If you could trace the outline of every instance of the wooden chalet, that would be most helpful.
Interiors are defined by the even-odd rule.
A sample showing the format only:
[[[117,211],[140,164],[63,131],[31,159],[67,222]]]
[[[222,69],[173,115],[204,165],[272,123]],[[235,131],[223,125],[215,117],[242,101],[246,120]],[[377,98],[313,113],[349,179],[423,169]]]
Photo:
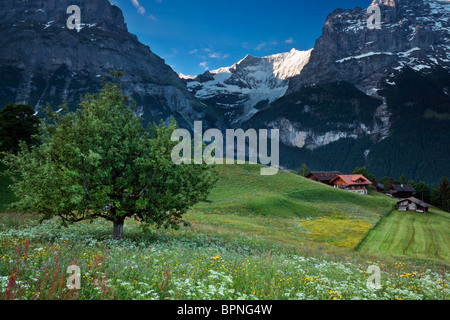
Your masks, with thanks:
[[[385,188],[383,184],[381,183],[377,183],[376,187],[376,191],[380,193],[383,193]]]
[[[342,189],[348,191],[361,194],[368,194],[368,190],[367,187],[373,183],[362,175],[359,174],[355,175],[339,175],[329,182],[336,188]]]
[[[343,174],[342,173],[337,171],[334,171],[330,172],[312,172],[308,175],[305,177],[311,180],[323,183],[329,185],[333,185],[330,183],[332,179],[333,179],[339,175]]]
[[[394,184],[387,193],[391,195],[396,198],[402,199],[411,198],[416,192],[415,188],[413,186],[409,185],[402,184],[398,185],[399,184]]]
[[[398,210],[403,211],[413,211],[423,213],[427,213],[429,209],[430,205],[414,197],[409,197],[411,198],[403,199],[397,202]]]

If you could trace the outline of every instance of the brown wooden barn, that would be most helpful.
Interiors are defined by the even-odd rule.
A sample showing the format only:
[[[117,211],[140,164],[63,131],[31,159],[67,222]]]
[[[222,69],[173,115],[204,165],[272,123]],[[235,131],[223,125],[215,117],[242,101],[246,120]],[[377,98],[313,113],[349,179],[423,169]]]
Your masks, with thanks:
[[[410,185],[400,184],[401,185],[395,184],[394,184],[387,193],[391,195],[396,198],[403,199],[413,197],[416,191],[414,187]]]
[[[312,172],[308,175],[305,177],[311,180],[323,183],[331,186],[332,184],[329,182],[332,180],[343,173],[337,171],[333,171],[331,172]]]
[[[397,202],[398,210],[403,211],[413,211],[423,213],[427,213],[429,209],[430,205],[416,198],[412,197],[405,199],[403,199]]]

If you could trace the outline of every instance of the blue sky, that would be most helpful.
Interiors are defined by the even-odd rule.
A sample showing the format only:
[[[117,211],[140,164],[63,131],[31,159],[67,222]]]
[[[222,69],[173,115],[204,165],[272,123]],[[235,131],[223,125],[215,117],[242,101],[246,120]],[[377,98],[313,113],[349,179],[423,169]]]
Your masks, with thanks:
[[[109,0],[122,9],[130,32],[137,35],[140,41],[150,47],[152,51],[164,59],[177,72],[189,75],[196,75],[202,73],[207,69],[211,70],[233,64],[249,54],[259,57],[289,51],[293,48],[300,50],[307,50],[313,47],[316,40],[320,36],[327,15],[337,8],[352,9],[358,6],[364,8],[370,6],[371,0],[225,0]]]

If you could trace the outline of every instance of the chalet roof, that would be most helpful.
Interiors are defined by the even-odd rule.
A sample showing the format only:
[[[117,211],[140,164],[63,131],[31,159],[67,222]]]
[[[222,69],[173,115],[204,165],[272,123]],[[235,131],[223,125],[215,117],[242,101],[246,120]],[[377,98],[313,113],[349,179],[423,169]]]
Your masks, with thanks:
[[[410,201],[411,202],[415,203],[422,207],[426,207],[427,208],[431,206],[425,202],[418,199],[414,197],[409,197],[411,198],[403,199],[397,202],[397,204],[398,204],[406,200]]]
[[[416,192],[416,191],[414,187],[410,185],[399,184],[395,184],[391,187],[391,191],[393,189],[394,191],[401,192]]]
[[[337,171],[333,171],[329,172],[312,172],[306,177],[315,176],[318,180],[323,181],[329,181],[338,176],[339,175],[343,174],[342,173]]]
[[[348,185],[350,186],[355,185],[370,185],[373,183],[361,174],[357,174],[355,175],[340,175],[331,180],[331,182],[340,178]],[[362,182],[357,182],[358,180],[362,180]]]
[[[382,183],[378,183],[377,186],[379,189],[384,189],[384,185]]]

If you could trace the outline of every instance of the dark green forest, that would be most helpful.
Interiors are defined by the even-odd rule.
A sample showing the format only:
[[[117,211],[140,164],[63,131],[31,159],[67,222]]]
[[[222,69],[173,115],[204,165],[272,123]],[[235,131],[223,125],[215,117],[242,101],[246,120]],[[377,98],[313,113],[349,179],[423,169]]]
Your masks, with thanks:
[[[380,94],[386,97],[392,116],[392,136],[373,146],[367,160],[367,168],[377,175],[398,176],[404,174],[412,179],[417,181],[422,180],[436,187],[442,176],[450,175],[450,163],[449,159],[450,151],[450,122],[448,116],[450,112],[450,97],[444,93],[445,88],[450,88],[450,73],[441,69],[428,76],[424,76],[407,68],[400,76],[395,79],[396,86],[387,86]]]

